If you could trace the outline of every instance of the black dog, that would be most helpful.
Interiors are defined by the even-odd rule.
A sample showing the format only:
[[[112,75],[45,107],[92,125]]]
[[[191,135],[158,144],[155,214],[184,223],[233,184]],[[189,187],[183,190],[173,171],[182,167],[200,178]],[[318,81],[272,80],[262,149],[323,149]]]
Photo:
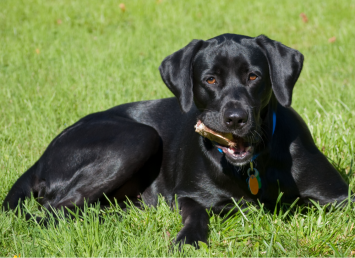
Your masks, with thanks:
[[[291,107],[292,91],[303,66],[303,54],[263,36],[253,38],[239,35],[225,34],[206,41],[194,40],[182,49],[167,57],[159,68],[165,83],[177,98],[172,98],[126,104],[115,107],[106,111],[88,115],[65,130],[51,142],[40,159],[15,183],[5,200],[3,206],[12,209],[32,193],[44,207],[56,208],[82,206],[85,200],[90,203],[98,201],[104,206],[108,198],[123,203],[127,197],[138,204],[141,199],[149,205],[156,205],[159,193],[173,206],[176,194],[184,225],[175,240],[193,244],[207,240],[209,218],[206,209],[223,214],[233,208],[231,197],[256,203],[260,202],[271,209],[275,206],[279,191],[284,193],[282,201],[289,204],[299,198],[299,203],[310,203],[310,198],[322,204],[342,201],[348,197],[348,186],[336,170],[316,147],[305,122]],[[194,131],[194,125],[198,122],[196,128],[205,138]],[[250,168],[251,161],[257,170]]]

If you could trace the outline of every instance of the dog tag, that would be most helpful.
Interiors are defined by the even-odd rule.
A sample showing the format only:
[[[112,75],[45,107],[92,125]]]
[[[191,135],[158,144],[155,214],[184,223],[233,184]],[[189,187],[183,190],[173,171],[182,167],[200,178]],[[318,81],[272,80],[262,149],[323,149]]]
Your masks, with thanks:
[[[250,166],[251,166],[247,171],[248,176],[247,181],[248,187],[252,194],[255,195],[258,193],[259,189],[261,189],[261,181],[258,170],[255,168],[253,168],[253,165],[251,161]],[[250,175],[252,171],[255,174]]]
[[[258,193],[259,189],[259,183],[257,177],[255,175],[251,175],[249,178],[248,182],[249,186],[249,188],[252,194],[255,195]]]

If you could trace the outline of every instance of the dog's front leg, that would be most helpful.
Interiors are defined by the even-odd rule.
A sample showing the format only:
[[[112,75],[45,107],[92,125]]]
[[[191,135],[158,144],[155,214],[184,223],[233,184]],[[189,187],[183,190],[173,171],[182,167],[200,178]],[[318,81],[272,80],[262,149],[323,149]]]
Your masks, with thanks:
[[[176,243],[180,245],[185,244],[190,244],[198,248],[198,241],[207,242],[208,230],[209,217],[205,208],[198,203],[192,199],[187,197],[183,197],[178,199],[179,209],[180,207],[182,217],[182,221],[184,225],[182,229],[178,234],[176,238]]]

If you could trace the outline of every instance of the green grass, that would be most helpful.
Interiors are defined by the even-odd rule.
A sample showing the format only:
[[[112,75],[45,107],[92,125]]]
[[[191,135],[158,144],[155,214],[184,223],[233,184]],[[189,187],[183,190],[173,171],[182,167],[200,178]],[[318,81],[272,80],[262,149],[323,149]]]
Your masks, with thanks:
[[[122,12],[117,1],[39,0],[0,0],[0,176],[0,202],[2,202],[15,180],[38,159],[48,144],[59,132],[85,115],[127,102],[172,96],[161,80],[157,69],[163,58],[184,46],[193,39],[207,39],[226,32],[255,36],[263,34],[301,51],[305,56],[304,68],[294,91],[293,106],[305,119],[319,148],[327,155],[354,190],[353,162],[354,158],[355,114],[355,50],[355,1],[318,0],[297,2],[289,0],[282,1],[182,0],[145,0],[125,1],[126,11]],[[204,245],[197,251],[187,246],[181,254],[171,249],[170,243],[182,226],[178,212],[170,209],[162,199],[157,209],[149,208],[143,212],[133,208],[124,214],[115,206],[109,211],[101,211],[96,207],[87,207],[84,217],[43,228],[12,213],[0,212],[0,256],[117,256],[348,256],[355,247],[354,238],[355,208],[351,205],[341,211],[324,212],[322,207],[307,208],[299,207],[287,214],[268,212],[251,207],[248,214],[238,213],[227,221],[211,213],[209,246]],[[298,15],[303,12],[309,17],[305,24]],[[36,208],[32,199],[27,205],[32,212]],[[99,213],[107,219],[100,224],[98,220]],[[337,37],[334,43],[327,42],[330,37]]]

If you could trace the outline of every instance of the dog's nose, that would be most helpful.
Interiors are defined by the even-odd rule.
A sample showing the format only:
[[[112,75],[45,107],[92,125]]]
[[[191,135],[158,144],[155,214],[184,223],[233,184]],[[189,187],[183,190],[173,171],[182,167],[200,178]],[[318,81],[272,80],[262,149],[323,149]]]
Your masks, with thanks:
[[[227,109],[224,113],[224,121],[227,127],[231,129],[239,129],[243,127],[246,123],[248,119],[248,115],[244,110],[240,109]]]

